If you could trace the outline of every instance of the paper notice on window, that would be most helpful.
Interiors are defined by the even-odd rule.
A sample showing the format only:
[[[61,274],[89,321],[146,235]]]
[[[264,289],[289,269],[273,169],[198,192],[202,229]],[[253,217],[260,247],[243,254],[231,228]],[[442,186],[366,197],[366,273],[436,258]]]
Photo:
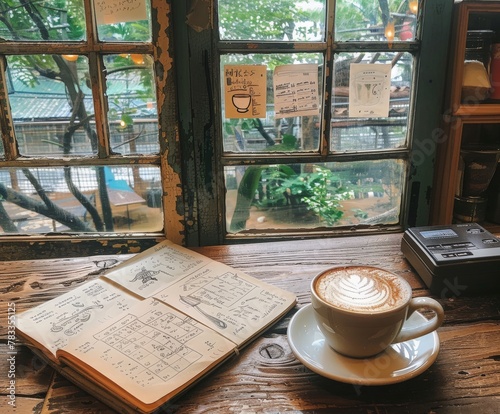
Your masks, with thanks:
[[[350,67],[349,98],[349,117],[388,117],[389,113],[389,104],[391,80],[391,64],[356,64],[352,63]]]
[[[225,107],[225,118],[266,118],[266,75],[267,67],[264,65],[226,65],[224,68],[224,85]]]
[[[319,114],[318,78],[318,66],[313,64],[294,64],[292,65],[284,65],[276,67],[274,73],[274,95],[275,117],[280,118],[298,116],[311,116]]]
[[[147,18],[146,0],[94,0],[95,12],[98,25],[106,24],[110,24],[133,21],[146,20]]]

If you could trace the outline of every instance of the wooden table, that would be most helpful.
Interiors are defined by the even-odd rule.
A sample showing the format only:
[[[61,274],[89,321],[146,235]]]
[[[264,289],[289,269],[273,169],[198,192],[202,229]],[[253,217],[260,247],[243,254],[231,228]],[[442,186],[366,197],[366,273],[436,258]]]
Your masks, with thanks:
[[[429,294],[420,278],[411,269],[400,251],[401,234],[371,236],[197,248],[199,252],[297,294],[298,304],[287,316],[257,339],[239,355],[198,383],[163,412],[168,413],[342,413],[346,414],[371,413],[474,413],[487,414],[500,412],[500,294],[496,292],[478,297],[462,295],[439,299],[446,312],[445,324],[438,330],[441,347],[437,360],[428,370],[413,379],[397,384],[372,387],[357,387],[327,379],[309,370],[296,359],[287,340],[287,329],[291,316],[300,308],[310,302],[308,290],[310,281],[315,274],[334,265],[357,264],[379,266],[402,275],[411,283],[416,297]],[[14,303],[18,313],[62,293],[101,274],[105,268],[130,256],[97,256],[99,257],[57,259],[0,263],[0,387],[1,391],[0,413],[13,412],[8,405],[7,323],[8,303]],[[62,378],[19,342],[16,346],[16,413],[113,413],[113,411]]]

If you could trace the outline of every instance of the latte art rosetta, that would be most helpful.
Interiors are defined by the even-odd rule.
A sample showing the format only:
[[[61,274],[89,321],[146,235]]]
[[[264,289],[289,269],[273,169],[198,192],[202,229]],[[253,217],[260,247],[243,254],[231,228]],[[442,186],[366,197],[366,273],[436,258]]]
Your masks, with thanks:
[[[337,271],[323,275],[318,281],[316,286],[317,292],[324,300],[335,306],[348,310],[352,310],[374,312],[388,310],[398,306],[406,301],[408,297],[407,291],[395,275],[366,268],[360,268],[350,269],[341,269]]]

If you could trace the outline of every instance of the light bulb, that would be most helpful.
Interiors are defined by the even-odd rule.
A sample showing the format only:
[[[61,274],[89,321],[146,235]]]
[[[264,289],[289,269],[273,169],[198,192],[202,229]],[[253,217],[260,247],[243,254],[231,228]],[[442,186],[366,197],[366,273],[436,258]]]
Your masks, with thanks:
[[[66,60],[70,62],[73,62],[77,60],[78,59],[78,55],[62,55],[62,57]]]
[[[130,56],[132,60],[135,64],[140,65],[144,64],[144,56],[141,54],[131,54]]]
[[[390,42],[392,42],[394,40],[395,34],[395,28],[394,23],[395,22],[391,21],[389,22],[388,22],[385,28],[385,32],[384,32],[386,39]]]
[[[409,2],[409,9],[411,13],[416,14],[417,14],[418,10],[418,2],[417,0],[413,0]]]

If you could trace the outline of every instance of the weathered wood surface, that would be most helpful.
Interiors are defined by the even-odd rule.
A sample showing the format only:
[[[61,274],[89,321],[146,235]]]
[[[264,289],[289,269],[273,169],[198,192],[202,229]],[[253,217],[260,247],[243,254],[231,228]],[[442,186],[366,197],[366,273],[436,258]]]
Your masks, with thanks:
[[[35,238],[30,236],[28,244],[26,238],[22,238],[0,243],[0,261],[40,259],[93,256],[95,254],[104,255],[135,254],[153,246],[158,242],[164,239],[164,237],[159,237],[155,239],[149,238],[118,238],[111,240],[102,241],[93,239],[76,241],[69,237],[65,240],[48,240],[42,236]]]
[[[326,379],[304,367],[294,356],[287,341],[286,331],[290,318],[296,310],[309,302],[309,283],[314,275],[331,266],[349,264],[380,266],[403,276],[410,282],[417,296],[429,294],[420,278],[414,273],[400,252],[401,234],[359,237],[196,248],[199,252],[295,293],[299,304],[289,314],[250,345],[238,356],[204,379],[162,412],[171,413],[258,413],[266,412],[325,413],[335,412],[343,414],[374,413],[396,414],[409,413],[500,413],[500,295],[496,293],[473,297],[462,295],[438,298],[445,309],[445,323],[439,330],[441,348],[437,361],[425,372],[413,379],[399,384],[376,387],[357,387]],[[6,356],[6,340],[7,302],[15,302],[17,312],[36,305],[101,274],[106,268],[130,257],[126,255],[0,263],[0,353]],[[56,374],[52,379],[53,370],[18,343],[16,387],[17,413],[94,413],[109,414],[113,411]],[[0,412],[10,412],[2,408],[7,400],[6,357],[0,359]]]

